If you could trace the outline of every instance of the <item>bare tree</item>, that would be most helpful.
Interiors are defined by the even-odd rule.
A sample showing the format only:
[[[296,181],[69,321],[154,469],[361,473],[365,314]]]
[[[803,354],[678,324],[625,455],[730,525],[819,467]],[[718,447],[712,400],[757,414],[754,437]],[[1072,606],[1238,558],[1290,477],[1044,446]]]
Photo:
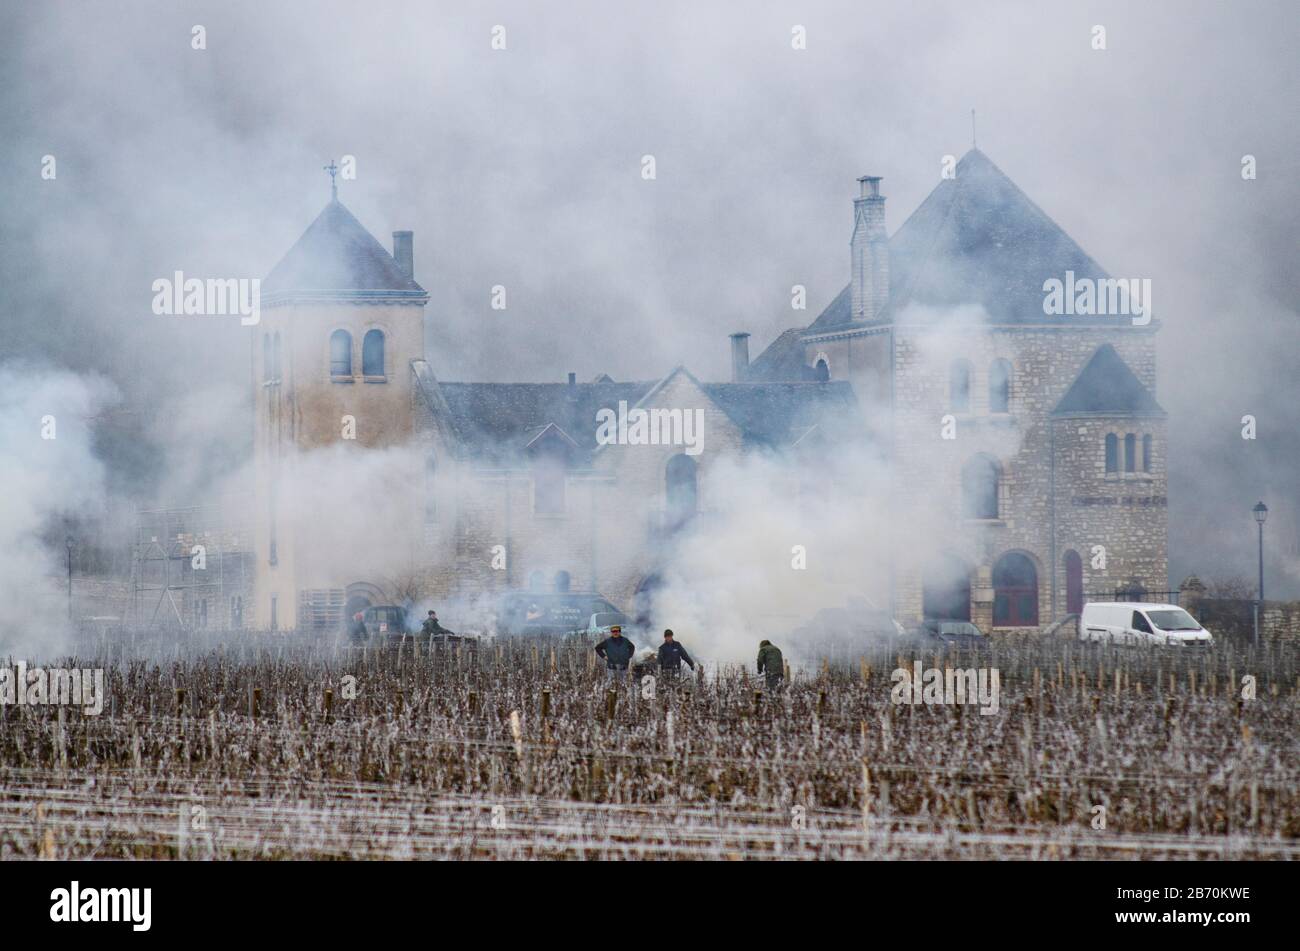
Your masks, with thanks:
[[[393,598],[395,603],[415,603],[425,598],[428,594],[428,587],[426,579],[411,569],[386,578],[385,586]]]

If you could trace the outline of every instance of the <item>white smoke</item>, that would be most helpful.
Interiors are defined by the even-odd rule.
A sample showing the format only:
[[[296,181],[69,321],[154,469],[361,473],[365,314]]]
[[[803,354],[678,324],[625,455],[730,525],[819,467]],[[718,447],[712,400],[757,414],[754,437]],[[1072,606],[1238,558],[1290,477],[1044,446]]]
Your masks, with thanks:
[[[62,649],[70,630],[64,575],[63,519],[99,516],[107,500],[104,466],[95,454],[90,419],[117,396],[113,385],[99,377],[75,374],[61,369],[21,364],[0,365],[0,472],[4,472],[4,491],[0,495],[0,603],[6,606],[0,617],[0,652],[31,658],[49,657]]]

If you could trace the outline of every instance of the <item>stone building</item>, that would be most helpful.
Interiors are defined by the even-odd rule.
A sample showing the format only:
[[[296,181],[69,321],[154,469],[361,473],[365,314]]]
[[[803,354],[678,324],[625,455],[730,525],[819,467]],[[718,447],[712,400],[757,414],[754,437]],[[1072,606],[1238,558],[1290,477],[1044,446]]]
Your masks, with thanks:
[[[893,508],[902,524],[916,526],[916,545],[901,546],[892,581],[895,615],[901,620],[940,617],[971,619],[985,629],[1037,628],[1080,609],[1085,597],[1134,590],[1157,592],[1167,588],[1166,417],[1156,398],[1155,321],[1135,311],[1137,302],[983,154],[972,149],[891,237],[887,237],[880,178],[866,177],[854,206],[849,283],[810,326],[785,331],[741,373],[744,380],[841,380],[850,382],[893,472]],[[1052,279],[1090,294],[1076,300],[1108,313],[1048,314],[1045,302]]]
[[[722,461],[756,454],[778,461],[790,495],[830,491],[849,520],[866,506],[892,513],[896,526],[889,578],[860,578],[863,589],[881,590],[899,621],[967,617],[986,629],[1040,628],[1078,608],[1093,593],[1167,588],[1165,418],[1156,398],[1155,320],[1114,310],[1135,300],[982,154],[972,149],[891,237],[879,178],[865,177],[854,206],[849,283],[811,325],[785,331],[751,363],[746,332],[732,335],[733,380],[703,383],[682,366],[658,380],[536,383],[468,383],[437,380],[422,350],[426,294],[414,277],[411,232],[394,232],[391,254],[334,198],[263,283],[263,314],[251,355],[255,390],[256,560],[253,623],[263,627],[329,626],[361,605],[418,599],[492,598],[517,588],[599,593],[627,611],[642,613],[684,533],[706,530],[726,507],[707,477]],[[304,506],[324,453],[332,470],[379,457],[385,465],[350,492],[387,504],[386,521],[332,538],[330,512]],[[870,499],[825,475],[839,449],[864,446],[886,461],[891,488]],[[1072,293],[1088,286],[1107,313],[1048,314],[1045,287],[1062,280]]]
[[[656,380],[616,383],[603,374],[592,382],[468,383],[439,381],[424,358],[420,320],[428,295],[413,278],[411,232],[395,232],[391,254],[334,198],[263,283],[263,316],[252,355],[255,407],[256,625],[269,628],[337,626],[339,617],[369,604],[468,599],[484,602],[518,589],[599,593],[627,611],[647,612],[675,543],[689,531],[704,530],[719,511],[706,477],[721,460],[755,454],[780,460],[794,493],[817,490],[813,461],[834,441],[865,441],[858,405],[848,383],[839,381],[701,382],[683,366]],[[383,524],[331,535],[334,505],[383,509]],[[349,498],[303,507],[315,482],[341,470],[357,472],[346,487]],[[392,459],[381,487],[360,460]]]

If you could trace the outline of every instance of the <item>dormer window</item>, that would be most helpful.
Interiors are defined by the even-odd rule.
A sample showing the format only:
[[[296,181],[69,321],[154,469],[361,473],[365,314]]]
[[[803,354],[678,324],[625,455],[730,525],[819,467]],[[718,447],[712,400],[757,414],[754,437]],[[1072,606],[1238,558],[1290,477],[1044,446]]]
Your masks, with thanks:
[[[563,458],[557,454],[546,452],[538,455],[533,464],[534,494],[534,514],[556,516],[565,514],[566,492],[566,468]]]
[[[566,493],[567,473],[576,443],[559,427],[551,422],[526,446],[526,454],[530,458],[533,478],[534,514],[540,516],[564,516],[566,509]]]

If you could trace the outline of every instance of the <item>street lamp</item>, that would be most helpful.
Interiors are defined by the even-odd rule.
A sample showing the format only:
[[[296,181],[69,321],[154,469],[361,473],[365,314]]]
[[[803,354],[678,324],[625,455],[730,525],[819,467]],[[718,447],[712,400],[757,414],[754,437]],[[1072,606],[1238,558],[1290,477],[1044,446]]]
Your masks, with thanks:
[[[1264,597],[1263,534],[1263,526],[1267,516],[1268,510],[1265,504],[1260,500],[1253,508],[1253,514],[1258,526],[1258,584],[1254,624],[1254,641],[1256,648],[1259,643],[1259,616]]]
[[[72,536],[68,534],[65,540],[67,555],[67,584],[68,616],[70,623],[73,617],[72,602],[72,562],[73,540]]]

